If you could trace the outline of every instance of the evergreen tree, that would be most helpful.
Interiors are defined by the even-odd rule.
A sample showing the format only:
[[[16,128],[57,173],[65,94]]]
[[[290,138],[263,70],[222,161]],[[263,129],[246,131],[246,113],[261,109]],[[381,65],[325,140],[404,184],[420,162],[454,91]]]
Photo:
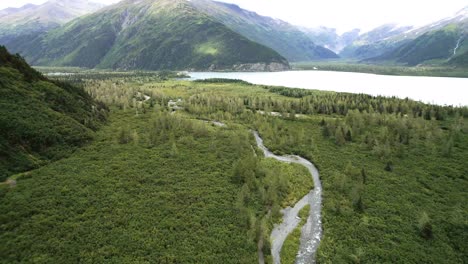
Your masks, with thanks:
[[[345,144],[346,140],[345,141],[345,136],[343,132],[343,129],[340,127],[338,127],[335,132],[335,143],[340,146]]]
[[[418,221],[418,228],[421,236],[426,239],[429,239],[433,237],[433,231],[431,222],[429,217],[426,212],[423,212],[419,218]]]

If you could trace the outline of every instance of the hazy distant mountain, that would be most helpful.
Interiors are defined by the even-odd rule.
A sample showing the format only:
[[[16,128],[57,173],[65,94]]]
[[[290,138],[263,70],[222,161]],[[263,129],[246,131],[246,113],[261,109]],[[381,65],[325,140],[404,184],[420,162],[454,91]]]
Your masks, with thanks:
[[[406,32],[392,39],[396,41],[400,40],[404,40],[400,46],[377,57],[370,60],[372,61],[389,61],[402,64],[411,65],[417,65],[422,63],[429,64],[433,64],[448,63],[457,65],[468,66],[466,58],[468,50],[468,6],[452,17],[444,19],[435,23]]]
[[[199,10],[208,14],[238,33],[254,41],[269,47],[275,50],[290,61],[303,61],[319,59],[339,58],[336,54],[328,49],[318,45],[312,41],[300,30],[295,26],[281,20],[258,15],[257,13],[245,10],[236,5],[206,0],[190,0],[191,4]]]
[[[2,39],[10,39],[17,36],[22,35],[49,30],[67,22],[75,18],[95,11],[103,7],[103,4],[94,3],[87,0],[51,0],[40,5],[28,4],[19,8],[8,8],[0,11],[0,42]]]
[[[273,50],[250,40],[227,27],[218,19],[205,12],[192,1],[180,0],[126,0],[89,15],[76,19],[61,27],[38,37],[26,43],[18,43],[16,51],[25,56],[27,60],[36,65],[67,66],[76,66],[93,68],[136,69],[158,70],[165,69],[214,69],[257,70],[283,70],[289,68],[287,60]]]
[[[403,39],[400,38],[396,39],[392,39],[392,37],[398,36],[414,28],[411,26],[402,26],[395,24],[385,24],[374,29],[368,32],[362,34],[357,37],[340,52],[340,56],[346,58],[351,58],[364,59],[379,56],[387,52],[392,50],[402,44]]]
[[[327,48],[337,53],[341,52],[344,48],[353,43],[359,36],[360,30],[356,29],[344,33],[340,35],[337,33],[336,29],[324,27],[311,28],[307,28],[301,27],[300,29],[315,43],[322,46]]]
[[[11,14],[20,12],[26,10],[31,9],[37,7],[37,5],[31,4],[27,4],[21,7],[17,8],[10,7],[2,10],[0,10],[0,17],[2,17]]]

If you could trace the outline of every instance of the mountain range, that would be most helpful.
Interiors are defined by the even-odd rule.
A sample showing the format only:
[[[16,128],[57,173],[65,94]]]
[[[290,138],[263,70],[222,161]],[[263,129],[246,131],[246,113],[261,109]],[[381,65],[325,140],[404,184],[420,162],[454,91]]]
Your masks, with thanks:
[[[389,43],[396,43],[397,47],[391,50],[386,52],[379,56],[369,59],[369,61],[387,61],[412,66],[423,64],[434,64],[447,63],[453,65],[468,65],[462,63],[467,56],[468,50],[468,6],[454,16],[423,27],[414,29],[394,37],[382,41]]]
[[[453,16],[422,27],[404,26],[393,24],[386,24],[369,31],[356,36],[355,31],[343,34],[348,38],[350,34],[356,37],[350,43],[340,50],[335,50],[343,59],[351,59],[374,63],[383,63],[400,64],[409,66],[413,66],[421,64],[434,64],[438,65],[443,64],[467,66],[466,61],[468,46],[468,7],[465,7]],[[312,40],[327,47],[335,45],[341,39],[336,33],[332,32],[324,36],[312,36]],[[322,39],[327,39],[327,37],[333,41],[325,42],[321,42]]]
[[[96,11],[105,6],[104,5],[91,2],[87,0],[51,0],[41,5],[28,4],[18,8],[8,8],[0,11],[0,41],[4,42],[7,39],[22,35],[46,31],[57,27],[76,18]]]
[[[194,0],[190,1],[180,0],[171,1],[167,0],[126,0],[93,13],[76,19],[59,27],[33,30],[16,30],[24,34],[9,35],[0,40],[5,45],[14,52],[20,53],[31,63],[35,65],[60,66],[74,66],[94,68],[137,69],[157,70],[164,69],[200,69],[221,70],[225,69],[244,70],[283,70],[289,68],[288,61],[304,61],[314,59],[339,58],[334,52],[315,44],[302,32],[295,27],[283,21],[261,16],[255,13],[244,10],[236,6],[207,0]],[[0,26],[9,27],[9,23],[3,22]],[[44,4],[42,8],[52,5]],[[54,0],[55,3],[64,0]]]
[[[41,5],[28,4],[20,8],[8,8],[0,11],[0,43],[21,54],[33,65],[56,66],[75,66],[91,68],[136,69],[159,70],[163,69],[182,70],[284,70],[289,68],[289,62],[342,58],[369,63],[386,63],[412,66],[422,64],[445,64],[465,66],[468,49],[467,32],[467,7],[454,16],[423,27],[403,26],[392,24],[383,25],[367,32],[356,29],[339,35],[335,29],[325,27],[315,28],[298,27],[281,20],[259,15],[254,12],[243,9],[236,5],[208,0],[126,0],[107,7],[84,0],[51,0]]]

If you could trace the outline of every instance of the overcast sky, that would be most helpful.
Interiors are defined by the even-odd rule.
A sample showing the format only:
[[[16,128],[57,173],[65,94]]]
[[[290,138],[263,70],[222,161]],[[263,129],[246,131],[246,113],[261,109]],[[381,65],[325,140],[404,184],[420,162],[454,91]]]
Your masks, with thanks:
[[[355,28],[360,28],[366,30],[376,27],[382,24],[392,22],[407,25],[424,25],[451,15],[468,5],[468,0],[430,0],[426,1],[402,0],[287,0],[219,0],[225,2],[235,3],[246,9],[252,10],[260,14],[279,18],[294,24],[311,27],[323,25],[329,27],[337,28],[341,32]],[[27,3],[41,4],[47,0],[0,0],[0,9],[12,6],[17,7],[21,6]],[[93,1],[108,4],[117,2],[120,0],[95,0]]]

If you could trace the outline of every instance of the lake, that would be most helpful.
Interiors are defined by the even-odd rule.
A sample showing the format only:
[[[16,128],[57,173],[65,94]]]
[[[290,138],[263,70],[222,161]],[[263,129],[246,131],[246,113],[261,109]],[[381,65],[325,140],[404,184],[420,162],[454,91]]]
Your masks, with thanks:
[[[288,71],[284,72],[190,72],[191,80],[214,78],[240,79],[255,84],[279,86],[330,91],[354,93],[362,93],[376,96],[380,95],[385,96],[393,96],[401,98],[408,98],[428,103],[443,105],[468,106],[468,78],[425,77],[405,76],[392,76],[358,73],[319,71]]]

